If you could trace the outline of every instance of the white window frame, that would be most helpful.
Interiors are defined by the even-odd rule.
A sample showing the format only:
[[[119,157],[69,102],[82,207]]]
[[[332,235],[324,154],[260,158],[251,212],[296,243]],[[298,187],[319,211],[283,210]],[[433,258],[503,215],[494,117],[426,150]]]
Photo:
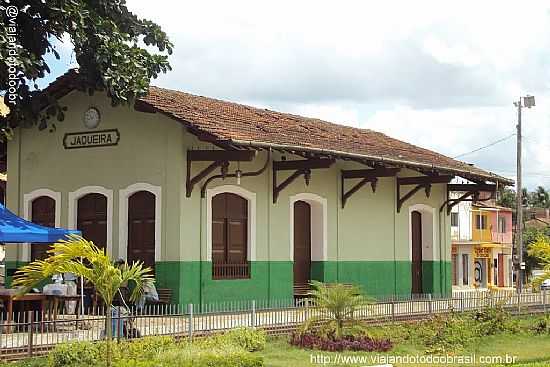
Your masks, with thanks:
[[[119,240],[118,257],[127,260],[128,244],[128,218],[129,198],[134,194],[141,191],[149,192],[155,196],[155,262],[161,261],[162,237],[162,196],[161,198],[162,188],[148,183],[134,183],[123,189],[119,190]]]
[[[112,255],[113,225],[113,190],[100,186],[85,186],[68,193],[68,229],[77,229],[77,201],[85,195],[93,193],[98,193],[104,195],[107,199],[107,242],[106,246],[107,254]]]
[[[312,193],[300,193],[290,197],[289,207],[290,209],[290,220],[289,257],[291,261],[294,261],[294,204],[298,201],[303,201],[307,203],[311,206],[311,261],[328,261],[328,202],[326,198]]]
[[[23,218],[31,222],[32,216],[32,204],[34,200],[38,198],[43,196],[51,198],[55,201],[55,227],[61,227],[61,192],[55,191],[45,188],[42,188],[31,191],[23,196]],[[31,247],[30,243],[23,243],[22,246],[21,261],[31,261]]]
[[[206,261],[212,261],[212,198],[218,194],[229,193],[237,195],[247,200],[248,202],[248,236],[247,261],[256,261],[256,193],[246,190],[240,186],[232,185],[221,185],[207,190],[206,198],[207,202],[206,245]]]

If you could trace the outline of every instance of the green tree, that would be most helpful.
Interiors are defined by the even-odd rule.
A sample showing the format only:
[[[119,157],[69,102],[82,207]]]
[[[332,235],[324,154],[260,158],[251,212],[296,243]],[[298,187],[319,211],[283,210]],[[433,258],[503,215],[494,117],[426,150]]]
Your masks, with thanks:
[[[126,263],[119,267],[115,267],[104,251],[92,243],[77,235],[71,235],[68,240],[61,240],[54,244],[48,251],[49,257],[43,260],[37,260],[19,269],[14,278],[14,286],[22,286],[21,293],[27,292],[31,288],[42,281],[50,278],[55,274],[68,272],[84,278],[94,285],[95,289],[101,296],[108,308],[106,315],[107,365],[111,366],[111,358],[112,320],[111,309],[115,295],[123,284],[132,282],[134,287],[131,296],[131,301],[136,301],[143,293],[144,287],[150,285],[154,282],[150,268],[144,268],[141,263],[135,263],[130,266]]]
[[[60,59],[55,44],[68,36],[74,47],[74,54],[79,66],[79,83],[76,87],[91,94],[95,91],[105,91],[111,99],[113,105],[132,104],[135,99],[146,94],[151,78],[170,70],[167,53],[172,53],[172,44],[160,27],[151,21],[139,18],[128,10],[125,0],[51,0],[43,1],[11,0],[0,5],[2,20],[0,24],[0,95],[4,95],[4,102],[11,109],[6,117],[0,116],[0,127],[8,136],[13,126],[31,126],[38,124],[39,128],[46,128],[51,118],[55,117],[59,121],[63,121],[66,108],[59,105],[55,95],[46,95],[38,90],[36,82],[47,75],[51,68],[45,59],[49,53]]]
[[[329,285],[316,281],[312,281],[312,285],[313,289],[311,294],[314,304],[319,309],[319,314],[309,320],[304,326],[305,330],[317,323],[322,323],[329,326],[334,332],[335,338],[340,339],[342,338],[345,327],[354,327],[357,323],[356,312],[361,308],[371,303],[370,299],[361,294],[360,290],[357,286],[353,286],[341,284],[333,284]]]
[[[497,204],[504,207],[511,208],[515,208],[516,206],[516,194],[514,190],[509,188],[504,188],[500,193],[499,200],[498,198]]]
[[[543,235],[539,235],[534,242],[529,245],[529,255],[537,259],[540,264],[542,265],[545,272],[543,275],[534,279],[533,284],[537,288],[543,281],[550,278],[550,237]]]
[[[533,207],[546,208],[550,207],[550,198],[548,193],[543,186],[538,186],[536,190],[529,195],[529,204]]]

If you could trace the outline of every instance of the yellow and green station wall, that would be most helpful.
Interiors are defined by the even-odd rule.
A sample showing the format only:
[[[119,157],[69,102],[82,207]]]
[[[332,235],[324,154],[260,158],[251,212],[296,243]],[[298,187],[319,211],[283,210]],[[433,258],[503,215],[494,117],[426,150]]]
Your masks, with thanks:
[[[450,257],[450,221],[445,212],[440,213],[439,208],[446,199],[446,184],[434,184],[429,199],[422,189],[405,203],[399,213],[396,208],[396,180],[392,177],[379,179],[375,194],[368,185],[356,193],[342,209],[340,170],[365,168],[358,163],[338,161],[331,168],[312,171],[310,184],[306,186],[303,179],[298,179],[282,191],[277,202],[273,204],[271,166],[261,175],[243,178],[238,186],[256,195],[255,258],[251,263],[251,279],[229,280],[213,280],[207,249],[207,199],[200,197],[200,184],[195,188],[190,198],[185,196],[186,153],[188,149],[216,149],[213,145],[200,141],[180,123],[161,114],[144,113],[125,107],[111,107],[108,99],[101,95],[89,96],[75,90],[63,98],[62,103],[68,106],[65,121],[56,123],[56,130],[19,129],[8,145],[8,169],[7,206],[16,213],[24,215],[24,195],[39,189],[47,189],[60,193],[60,226],[67,227],[69,193],[85,186],[100,186],[113,192],[112,213],[112,258],[119,258],[120,226],[127,225],[120,222],[120,191],[138,182],[161,187],[161,248],[155,268],[157,287],[173,289],[173,302],[182,304],[245,300],[285,300],[293,297],[293,263],[291,257],[291,196],[302,193],[312,193],[326,200],[326,257],[312,260],[312,280],[359,284],[369,296],[408,295],[411,291],[410,209],[417,206],[432,211],[421,212],[432,222],[431,247],[423,263],[423,289],[425,293],[447,294],[451,292]],[[82,122],[82,115],[92,105],[101,112],[100,130],[117,128],[121,138],[117,146],[68,150],[63,147],[63,134],[87,131]],[[7,271],[28,262],[22,245],[7,244]],[[268,153],[264,151],[257,154],[253,162],[240,164],[243,171],[257,170],[263,166]],[[237,185],[236,179],[213,181],[209,186]],[[403,169],[398,176],[416,176],[420,173]],[[273,153],[271,160],[280,160],[282,153]],[[206,166],[194,163],[194,173]],[[288,159],[299,158],[287,155]],[[230,170],[236,169],[232,163]]]

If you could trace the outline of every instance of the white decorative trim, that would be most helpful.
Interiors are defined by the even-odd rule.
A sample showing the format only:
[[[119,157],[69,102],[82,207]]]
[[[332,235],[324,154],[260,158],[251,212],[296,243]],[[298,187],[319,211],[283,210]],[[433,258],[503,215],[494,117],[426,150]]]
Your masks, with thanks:
[[[101,194],[107,197],[107,240],[106,249],[108,254],[112,255],[113,224],[113,190],[107,189],[101,186],[84,186],[68,194],[68,229],[76,229],[77,221],[77,200],[88,194],[97,193]]]
[[[123,189],[119,190],[119,240],[118,257],[127,260],[128,240],[128,213],[129,199],[135,192],[145,191],[149,192],[155,196],[155,261],[157,262],[161,260],[162,222],[162,215],[161,187],[149,184],[150,183],[135,183]]]
[[[408,241],[409,243],[409,260],[412,261],[412,229],[411,216],[413,211],[417,211],[421,213],[422,217],[422,260],[436,260],[437,258],[436,254],[437,234],[438,223],[437,218],[437,211],[431,206],[423,204],[416,204],[409,207],[408,223],[409,231]],[[425,252],[427,245],[428,243],[431,248],[431,254]],[[431,258],[426,257],[430,254]],[[427,221],[426,219],[432,219]]]
[[[61,227],[61,192],[57,192],[46,188],[41,188],[28,193],[23,195],[23,218],[31,222],[32,216],[32,202],[36,199],[44,196],[52,198],[55,202],[55,227]],[[25,242],[22,247],[21,261],[30,261],[31,257],[30,244]]]
[[[217,195],[223,193],[230,193],[238,195],[244,198],[248,201],[248,234],[249,244],[247,254],[248,261],[256,261],[256,194],[245,189],[240,186],[230,185],[224,185],[209,189],[208,189],[206,194],[207,204],[206,243],[206,251],[207,261],[212,261],[212,198]]]
[[[311,206],[311,261],[324,261],[328,260],[328,206],[327,199],[318,195],[311,193],[300,193],[290,197],[290,238],[289,242],[290,256],[290,260],[294,261],[294,203],[298,201],[303,201],[307,203]]]

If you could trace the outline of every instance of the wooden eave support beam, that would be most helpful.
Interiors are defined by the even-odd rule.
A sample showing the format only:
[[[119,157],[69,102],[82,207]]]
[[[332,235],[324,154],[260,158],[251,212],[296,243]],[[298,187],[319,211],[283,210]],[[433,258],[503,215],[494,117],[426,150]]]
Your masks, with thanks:
[[[431,192],[431,185],[443,183],[448,184],[455,176],[443,175],[431,175],[429,176],[407,177],[398,177],[396,186],[397,192],[397,212],[399,213],[401,209],[403,204],[415,194],[422,189],[426,190],[425,191],[426,197],[429,197]],[[401,186],[408,186],[410,185],[415,185],[415,187],[413,188],[402,197],[401,196]]]
[[[348,199],[359,190],[368,183],[370,182],[373,193],[376,191],[376,187],[379,177],[394,177],[400,169],[398,168],[390,168],[378,167],[373,169],[349,170],[341,170],[341,194],[342,208],[344,208]],[[345,190],[345,183],[346,179],[358,179],[362,179],[346,192]]]
[[[193,162],[206,161],[253,161],[256,152],[252,150],[235,150],[231,151],[223,150],[189,150],[187,153],[187,159]]]
[[[486,201],[494,198],[497,188],[496,184],[447,184],[447,199],[440,208],[440,212],[442,212],[446,205],[447,208],[447,215],[450,215],[453,207],[457,205],[461,202],[468,201]],[[450,192],[454,192],[466,192],[457,199],[450,199]],[[483,192],[487,192],[491,193],[490,197],[485,199],[479,199],[480,193]]]
[[[274,161],[272,169],[273,173],[272,177],[273,181],[273,203],[276,203],[280,192],[284,189],[300,176],[304,176],[306,185],[309,185],[311,174],[311,170],[316,169],[325,169],[330,167],[335,161],[334,159],[316,158],[317,159],[312,159],[288,161]],[[286,171],[288,170],[293,170],[294,172],[280,184],[277,184],[277,171]]]
[[[475,191],[480,192],[484,191],[485,192],[496,192],[497,187],[496,184],[448,184],[448,189],[449,191],[460,192]]]
[[[227,170],[229,166],[229,162],[235,161],[239,162],[244,161],[252,161],[255,156],[255,151],[244,150],[240,151],[212,150],[187,150],[187,165],[186,188],[186,197],[190,197],[195,185],[202,180],[219,167],[222,175],[227,174]],[[211,164],[192,177],[192,162],[211,162]]]

